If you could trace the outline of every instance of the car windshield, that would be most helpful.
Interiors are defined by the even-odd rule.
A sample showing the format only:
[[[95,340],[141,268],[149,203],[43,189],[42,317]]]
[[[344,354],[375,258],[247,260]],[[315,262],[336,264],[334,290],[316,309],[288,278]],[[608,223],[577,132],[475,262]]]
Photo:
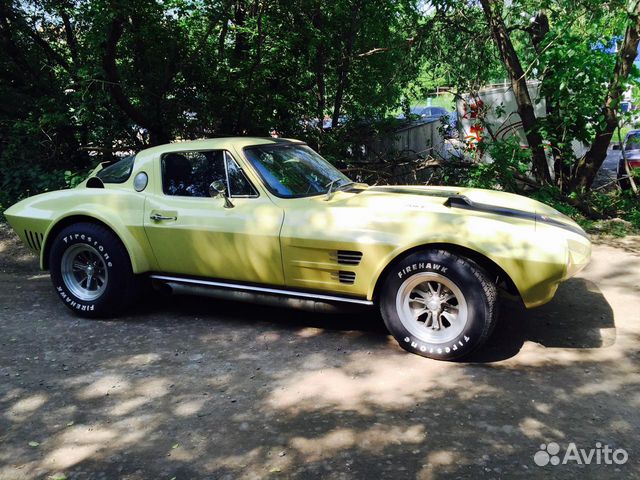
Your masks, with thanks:
[[[352,181],[310,148],[305,145],[289,144],[291,145],[262,145],[244,149],[247,158],[260,175],[268,188],[274,194],[283,198],[291,198],[312,196],[327,193],[352,184]]]
[[[640,133],[631,133],[627,138],[625,144],[625,150],[629,151],[630,150],[640,150]]]

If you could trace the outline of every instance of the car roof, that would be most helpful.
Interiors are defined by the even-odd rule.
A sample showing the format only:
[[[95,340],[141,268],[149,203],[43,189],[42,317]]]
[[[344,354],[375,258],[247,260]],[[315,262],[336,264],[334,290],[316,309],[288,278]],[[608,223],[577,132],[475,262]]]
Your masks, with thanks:
[[[267,137],[220,137],[216,138],[185,141],[179,141],[168,144],[158,145],[141,151],[140,154],[144,155],[185,150],[207,150],[228,149],[233,146],[241,149],[247,147],[259,145],[296,144],[301,144],[305,142],[294,139],[290,139]]]

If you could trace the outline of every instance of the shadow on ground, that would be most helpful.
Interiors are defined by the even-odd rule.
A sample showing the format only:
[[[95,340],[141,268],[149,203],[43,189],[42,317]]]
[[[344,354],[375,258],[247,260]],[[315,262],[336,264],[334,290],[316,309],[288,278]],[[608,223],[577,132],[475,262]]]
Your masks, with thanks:
[[[588,276],[565,283],[552,303],[530,312],[511,302],[502,310],[498,330],[487,346],[468,363],[443,363],[405,354],[387,334],[378,315],[368,314],[328,316],[191,297],[156,299],[140,306],[129,316],[117,321],[88,321],[72,317],[54,296],[48,279],[31,269],[17,269],[0,273],[0,479],[45,478],[62,472],[68,478],[178,479],[205,478],[499,478],[558,476],[565,478],[631,478],[639,475],[637,443],[640,400],[640,331],[619,315]],[[553,441],[592,449],[596,442],[627,450],[630,460],[624,465],[566,465],[539,467],[532,461],[541,444]],[[634,292],[619,301],[634,301]]]

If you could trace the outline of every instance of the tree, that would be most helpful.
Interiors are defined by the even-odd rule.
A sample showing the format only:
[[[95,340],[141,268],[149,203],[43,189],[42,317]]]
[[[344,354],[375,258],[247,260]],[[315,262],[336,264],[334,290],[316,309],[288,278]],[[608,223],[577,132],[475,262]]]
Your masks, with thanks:
[[[486,83],[508,77],[511,84],[531,152],[533,172],[540,184],[548,183],[550,179],[545,156],[552,155],[554,162],[555,180],[565,193],[589,188],[597,171],[604,159],[616,118],[617,101],[624,85],[635,80],[633,40],[637,15],[637,2],[627,5],[622,0],[612,0],[604,3],[591,0],[568,1],[562,0],[517,0],[508,3],[496,0],[482,0],[478,3],[435,0],[432,16],[438,37],[456,39],[452,49],[442,48],[434,62],[449,66],[459,64],[465,67],[460,69],[449,68],[453,84],[459,92],[476,92],[483,78]],[[546,117],[536,117],[533,103],[526,86],[531,79],[540,83],[540,97],[546,102]],[[610,53],[612,44],[624,35],[623,47],[615,54]],[[585,157],[576,158],[575,150],[580,145],[588,145]],[[487,39],[492,39],[493,51],[487,51]]]
[[[576,162],[571,186],[573,190],[586,191],[591,187],[596,175],[606,156],[608,147],[615,131],[619,124],[618,115],[621,97],[625,89],[625,83],[630,77],[640,41],[640,1],[634,1],[629,8],[627,25],[624,37],[618,51],[612,77],[607,88],[602,110],[604,121],[598,124],[593,141],[587,153]]]
[[[500,54],[502,61],[509,76],[518,111],[527,140],[532,153],[534,171],[538,180],[543,183],[549,183],[551,178],[543,145],[536,118],[532,101],[527,86],[527,76],[512,41],[501,12],[502,2],[495,0],[480,0],[489,29]]]

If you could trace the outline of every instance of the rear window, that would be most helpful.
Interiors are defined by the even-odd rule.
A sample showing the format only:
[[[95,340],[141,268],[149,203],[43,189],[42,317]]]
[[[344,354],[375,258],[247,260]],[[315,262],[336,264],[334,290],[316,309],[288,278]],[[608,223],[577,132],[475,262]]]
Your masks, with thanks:
[[[135,154],[124,158],[100,170],[96,175],[99,178],[105,183],[124,183],[130,176],[132,171],[135,158]]]

